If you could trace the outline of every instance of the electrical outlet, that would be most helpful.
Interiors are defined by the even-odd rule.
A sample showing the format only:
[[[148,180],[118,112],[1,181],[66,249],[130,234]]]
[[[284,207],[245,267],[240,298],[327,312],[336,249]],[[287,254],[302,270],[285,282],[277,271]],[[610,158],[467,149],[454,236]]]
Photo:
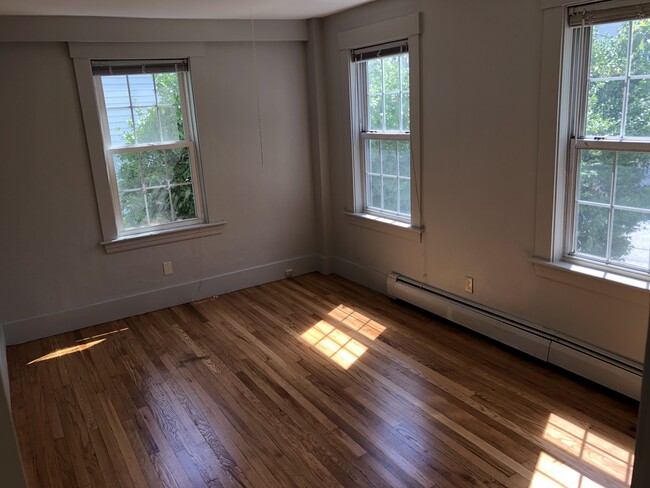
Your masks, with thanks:
[[[473,293],[473,277],[467,276],[465,276],[465,282],[464,287],[465,291],[469,293]]]
[[[173,270],[172,261],[166,261],[162,263],[163,269],[163,274],[166,276],[171,275],[173,274]]]
[[[291,269],[286,269],[285,272],[285,277],[287,278],[291,278],[293,275],[293,270]]]

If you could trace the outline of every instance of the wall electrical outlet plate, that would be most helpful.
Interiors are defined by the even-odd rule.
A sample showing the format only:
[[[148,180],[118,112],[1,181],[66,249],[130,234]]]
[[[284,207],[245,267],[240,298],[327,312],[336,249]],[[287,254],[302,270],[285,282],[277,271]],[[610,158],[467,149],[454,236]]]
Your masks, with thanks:
[[[464,287],[465,291],[469,293],[473,293],[473,277],[467,276],[465,276],[465,283]]]
[[[166,261],[162,263],[163,267],[163,272],[165,276],[171,275],[173,274],[173,270],[172,261]]]

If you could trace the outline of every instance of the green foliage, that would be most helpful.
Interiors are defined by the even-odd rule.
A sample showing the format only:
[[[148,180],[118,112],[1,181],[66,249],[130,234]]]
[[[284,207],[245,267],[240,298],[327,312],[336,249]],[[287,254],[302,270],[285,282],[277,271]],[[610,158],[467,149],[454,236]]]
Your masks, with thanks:
[[[379,131],[386,130],[390,131],[409,130],[410,126],[409,91],[409,70],[408,53],[367,61],[369,125],[368,130]]]
[[[646,153],[637,153],[585,150],[581,152],[578,192],[579,201],[610,204],[613,197],[616,205],[637,208],[650,208],[650,155]],[[577,251],[604,258],[606,254],[607,238],[610,214],[607,208],[597,207],[586,204],[579,204],[577,219]],[[611,251],[610,256],[612,260],[623,261],[633,248],[631,237],[639,228],[640,224],[646,220],[646,215],[640,212],[616,210],[613,217]],[[615,186],[615,197],[612,193],[613,166],[615,156],[617,172]]]

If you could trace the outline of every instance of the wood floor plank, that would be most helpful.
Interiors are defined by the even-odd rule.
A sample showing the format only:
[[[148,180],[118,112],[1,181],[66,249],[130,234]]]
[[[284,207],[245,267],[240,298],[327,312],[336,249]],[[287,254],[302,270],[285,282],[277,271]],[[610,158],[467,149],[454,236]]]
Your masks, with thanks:
[[[638,404],[489,341],[448,322],[388,298],[335,275],[325,276],[315,273],[128,318],[8,348],[13,414],[28,482],[31,487],[232,487],[527,488],[543,481],[571,488],[576,478],[610,488],[629,487]]]

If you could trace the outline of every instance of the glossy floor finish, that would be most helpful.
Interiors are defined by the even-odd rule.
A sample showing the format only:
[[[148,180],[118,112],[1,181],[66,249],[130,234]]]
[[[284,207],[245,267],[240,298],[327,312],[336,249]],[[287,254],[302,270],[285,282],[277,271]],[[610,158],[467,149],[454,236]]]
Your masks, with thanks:
[[[244,486],[249,487],[521,487],[608,488],[630,485],[637,404],[581,381],[336,276],[310,274],[9,348],[13,410],[29,486],[80,487]]]

